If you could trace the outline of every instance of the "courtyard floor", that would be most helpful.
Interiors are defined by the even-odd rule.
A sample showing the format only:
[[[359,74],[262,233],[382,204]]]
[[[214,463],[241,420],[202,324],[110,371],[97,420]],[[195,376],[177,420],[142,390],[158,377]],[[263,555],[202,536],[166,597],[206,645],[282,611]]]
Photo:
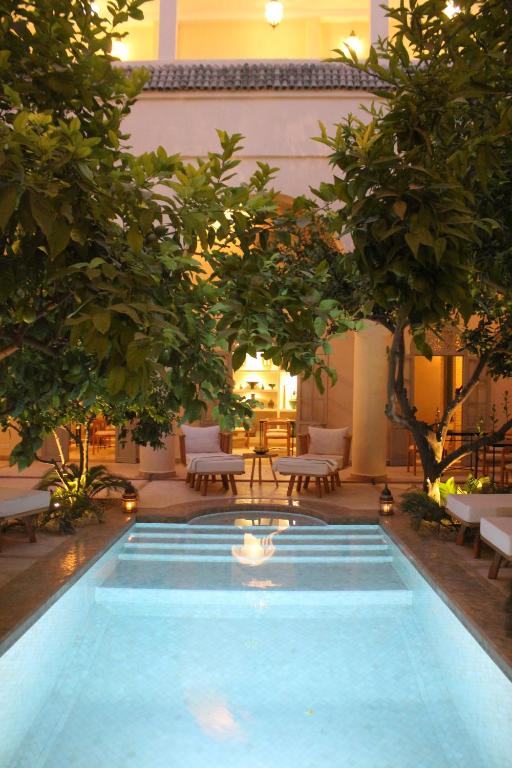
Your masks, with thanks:
[[[350,470],[343,471],[341,488],[319,499],[313,489],[288,499],[286,495],[287,479],[283,478],[276,489],[269,470],[264,467],[263,482],[250,487],[248,474],[237,481],[239,495],[235,498],[217,483],[210,488],[206,499],[184,483],[185,469],[177,463],[177,478],[170,480],[150,481],[138,479],[138,465],[112,464],[109,468],[133,481],[139,492],[138,520],[184,521],[213,509],[246,508],[249,503],[276,510],[284,509],[316,514],[331,522],[380,522],[421,570],[433,587],[446,595],[452,608],[508,675],[512,673],[512,568],[503,568],[497,581],[486,578],[492,552],[484,547],[481,559],[473,559],[470,545],[457,547],[451,534],[438,535],[429,529],[416,531],[410,525],[409,518],[397,511],[393,517],[378,518],[378,498],[383,486],[350,482]],[[119,500],[113,500],[106,513],[103,525],[92,522],[82,525],[74,535],[64,536],[44,531],[38,532],[38,540],[34,545],[27,542],[22,528],[12,527],[2,538],[3,549],[0,553],[0,646],[10,644],[23,631],[25,623],[44,610],[60,590],[73,580],[81,569],[94,559],[131,524],[133,518],[122,512]],[[34,488],[46,467],[36,464],[20,473],[3,461],[0,465],[0,488],[15,489],[21,492]],[[395,498],[421,479],[402,468],[390,467],[388,471],[389,485]]]

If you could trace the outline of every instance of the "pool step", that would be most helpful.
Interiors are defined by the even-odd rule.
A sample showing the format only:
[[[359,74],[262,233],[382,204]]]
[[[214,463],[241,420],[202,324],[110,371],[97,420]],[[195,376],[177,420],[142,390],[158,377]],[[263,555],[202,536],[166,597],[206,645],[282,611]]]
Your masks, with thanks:
[[[283,609],[287,616],[303,616],[309,613],[313,615],[322,609],[328,609],[328,614],[332,615],[337,608],[341,609],[350,606],[403,606],[412,604],[412,593],[407,589],[355,590],[313,590],[243,589],[227,591],[217,590],[134,588],[98,587],[96,591],[96,602],[105,605],[131,608],[135,612],[139,609],[170,609],[180,614],[186,614],[196,618],[207,615],[234,615],[249,610],[262,613],[275,608],[281,616]]]
[[[359,605],[410,605],[412,596],[393,567],[393,557],[389,542],[379,526],[290,526],[277,531],[275,526],[205,526],[170,524],[135,524],[119,550],[115,564],[96,589],[96,601],[128,610],[178,610],[183,612],[199,610],[200,615],[213,611],[239,611],[253,605],[255,599],[277,611],[285,606],[290,615],[300,615],[306,608],[313,616],[315,607],[323,609]],[[273,551],[259,561],[256,554],[253,562],[244,559],[244,537],[249,532],[263,546],[273,545]]]
[[[139,553],[124,552],[119,554],[119,560],[142,562],[146,561],[169,562],[209,563],[216,562],[234,563],[234,556],[230,554],[209,554],[202,553],[188,554],[157,552],[148,551]],[[392,555],[350,554],[351,553],[330,556],[320,555],[316,556],[306,554],[298,556],[274,553],[272,557],[272,563],[294,563],[298,562],[324,564],[328,562],[392,562]]]

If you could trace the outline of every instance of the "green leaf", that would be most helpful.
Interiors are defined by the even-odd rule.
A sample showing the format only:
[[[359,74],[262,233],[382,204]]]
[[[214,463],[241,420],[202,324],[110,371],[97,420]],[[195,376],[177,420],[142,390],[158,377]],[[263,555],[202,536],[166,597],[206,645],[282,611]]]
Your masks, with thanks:
[[[62,219],[58,219],[53,225],[49,239],[50,253],[51,257],[55,257],[61,253],[66,248],[70,241],[71,229],[70,225]]]
[[[232,366],[234,370],[238,370],[243,364],[245,360],[247,353],[247,345],[239,345],[234,351],[232,355]]]
[[[102,334],[106,334],[110,328],[111,322],[111,312],[107,310],[100,310],[102,311],[95,312],[92,316],[92,321],[95,328]]]
[[[55,211],[46,199],[41,194],[31,191],[30,194],[30,208],[35,221],[48,240],[50,239],[54,220],[55,220]]]
[[[142,248],[143,244],[143,237],[139,229],[135,227],[131,227],[127,233],[127,241],[130,247],[136,252],[140,252]]]
[[[16,187],[12,186],[4,187],[0,190],[0,229],[4,231],[16,207],[18,196],[18,191]]]

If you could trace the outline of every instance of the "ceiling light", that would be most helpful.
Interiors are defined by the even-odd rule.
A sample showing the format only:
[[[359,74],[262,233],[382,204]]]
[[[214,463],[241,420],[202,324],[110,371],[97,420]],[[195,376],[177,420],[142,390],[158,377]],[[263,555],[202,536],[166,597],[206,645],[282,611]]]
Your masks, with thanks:
[[[267,22],[274,28],[282,21],[284,13],[283,3],[278,0],[270,0],[266,3],[265,10],[265,17]]]
[[[460,6],[454,4],[454,0],[448,0],[443,12],[450,20],[455,16],[461,12]]]

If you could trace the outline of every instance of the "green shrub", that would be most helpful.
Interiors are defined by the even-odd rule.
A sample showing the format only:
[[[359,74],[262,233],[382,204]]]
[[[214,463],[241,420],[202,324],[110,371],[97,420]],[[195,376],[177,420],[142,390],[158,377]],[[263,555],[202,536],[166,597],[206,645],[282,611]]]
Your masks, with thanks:
[[[400,505],[401,510],[411,516],[411,523],[417,529],[423,521],[440,525],[452,526],[452,521],[450,517],[446,512],[445,507],[440,505],[425,492],[418,490],[412,490],[404,493],[401,498]]]
[[[70,533],[74,531],[76,522],[89,516],[94,515],[100,522],[103,515],[103,508],[96,498],[98,493],[107,489],[119,489],[128,490],[132,487],[129,481],[121,477],[110,474],[104,465],[97,465],[84,471],[76,464],[70,464],[50,469],[42,478],[38,485],[39,489],[52,491],[52,498],[48,509],[41,514],[39,521],[42,526],[55,522],[61,532]]]

